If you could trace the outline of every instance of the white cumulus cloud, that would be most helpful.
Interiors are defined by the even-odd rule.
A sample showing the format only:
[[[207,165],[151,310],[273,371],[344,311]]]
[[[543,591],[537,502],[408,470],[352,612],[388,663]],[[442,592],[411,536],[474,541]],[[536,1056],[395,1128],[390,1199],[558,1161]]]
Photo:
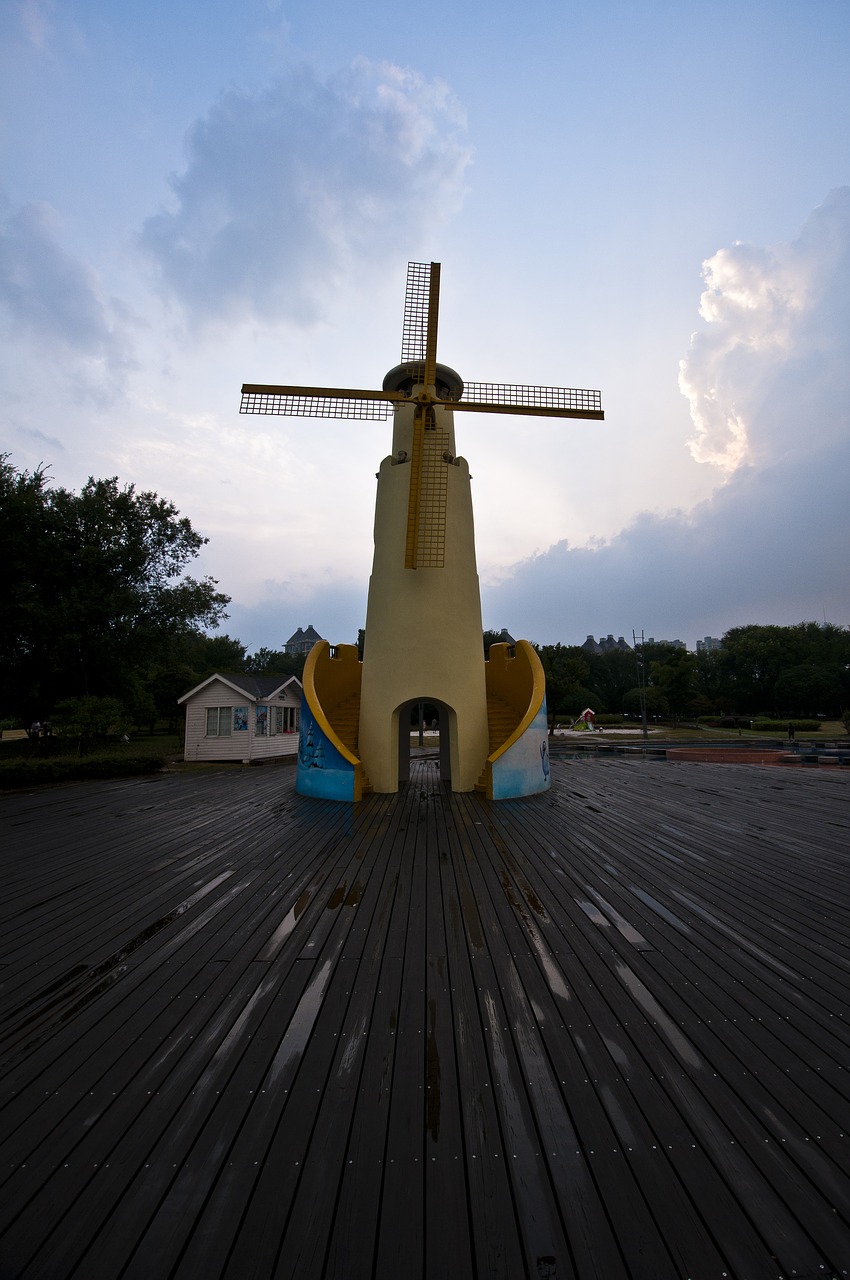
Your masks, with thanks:
[[[706,289],[701,298],[700,313],[707,326],[695,334],[680,370],[680,388],[689,400],[696,433],[690,447],[694,458],[731,472],[744,463],[769,460],[786,443],[775,414],[760,415],[784,370],[808,363],[810,376],[819,354],[828,356],[842,336],[840,316],[846,317],[850,267],[846,228],[850,215],[850,188],[837,189],[812,215],[796,242],[766,248],[740,243],[720,250],[702,266]]]
[[[361,60],[325,82],[304,66],[261,93],[227,92],[189,134],[185,170],[172,178],[174,205],[146,221],[140,240],[158,268],[161,286],[198,321],[212,318],[309,321],[316,318],[328,289],[358,266],[405,251],[422,233],[456,210],[463,195],[463,176],[470,159],[462,111],[447,87],[408,69]]]
[[[850,557],[847,552],[847,482],[850,460],[850,189],[839,189],[812,214],[797,241],[765,250],[738,244],[717,253],[708,264],[701,310],[709,325],[694,338],[682,370],[682,389],[689,398],[697,432],[695,457],[724,465],[731,474],[715,495],[688,512],[641,515],[609,542],[579,549],[562,542],[516,566],[508,580],[484,592],[485,622],[540,641],[580,642],[586,634],[630,634],[632,627],[658,637],[693,640],[750,622],[783,624],[822,619],[850,626]]]

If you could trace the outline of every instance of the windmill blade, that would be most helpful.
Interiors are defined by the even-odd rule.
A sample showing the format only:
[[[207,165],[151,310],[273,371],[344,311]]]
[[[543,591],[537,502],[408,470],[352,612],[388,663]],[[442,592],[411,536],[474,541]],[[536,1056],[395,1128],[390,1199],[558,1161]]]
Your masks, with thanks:
[[[597,390],[557,387],[471,382],[465,382],[462,399],[448,406],[455,410],[591,419],[605,420],[601,404],[601,393]]]
[[[386,420],[396,403],[408,400],[404,392],[391,392],[353,389],[253,384],[242,384],[240,413],[367,420]]]
[[[401,363],[414,365],[414,380],[433,387],[436,373],[436,356],[440,279],[440,263],[429,264],[410,262],[408,268],[404,310],[401,356]]]
[[[436,421],[433,407],[419,404],[415,411],[417,420],[414,425],[410,471],[405,553],[405,567],[410,569],[443,568],[445,563],[448,481],[447,453],[450,439],[448,430]]]

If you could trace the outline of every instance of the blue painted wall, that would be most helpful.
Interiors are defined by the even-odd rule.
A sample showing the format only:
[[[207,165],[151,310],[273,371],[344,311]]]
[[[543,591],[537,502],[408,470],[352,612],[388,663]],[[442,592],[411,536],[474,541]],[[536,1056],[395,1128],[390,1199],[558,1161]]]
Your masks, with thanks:
[[[296,789],[299,794],[320,798],[353,802],[355,785],[355,766],[342,756],[320,728],[307,703],[306,696],[302,696],[296,780]]]
[[[493,800],[508,799],[536,794],[546,790],[551,786],[548,747],[548,726],[546,701],[545,696],[543,702],[534,719],[520,739],[492,764]]]

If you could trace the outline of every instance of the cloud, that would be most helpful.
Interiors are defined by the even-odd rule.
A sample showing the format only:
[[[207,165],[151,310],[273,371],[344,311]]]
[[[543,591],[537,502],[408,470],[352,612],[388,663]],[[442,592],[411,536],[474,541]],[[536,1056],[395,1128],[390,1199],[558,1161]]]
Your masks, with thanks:
[[[850,216],[850,187],[833,191],[823,205],[814,212],[796,242],[765,248],[741,243],[722,249],[702,265],[706,285],[699,311],[708,326],[693,336],[690,349],[680,368],[680,388],[689,400],[696,434],[689,448],[697,461],[713,463],[729,473],[747,462],[769,459],[783,443],[775,415],[762,415],[760,432],[758,412],[777,382],[790,367],[811,364],[815,353],[834,354],[835,343],[846,337],[847,328],[838,324],[841,317],[848,318],[848,287],[850,280],[847,227]]]
[[[95,273],[87,266],[67,254],[60,246],[58,236],[60,225],[57,213],[47,203],[31,203],[12,214],[0,229],[0,301],[14,330],[26,329],[42,338],[49,336],[78,351],[101,351],[109,345],[111,337],[104,306],[99,296]]]
[[[850,458],[850,309],[850,189],[840,189],[811,216],[797,242],[766,250],[736,245],[715,255],[709,263],[710,298],[703,294],[702,311],[709,327],[695,337],[683,366],[683,388],[690,399],[701,457],[724,456],[730,465],[729,477],[713,496],[688,512],[641,516],[603,545],[575,549],[562,542],[514,567],[509,579],[484,591],[485,623],[542,641],[580,642],[587,633],[630,634],[632,627],[660,638],[693,640],[750,622],[785,624],[827,616],[829,621],[850,625],[850,567],[846,531]]]
[[[120,303],[104,300],[96,273],[88,264],[68,253],[60,244],[61,223],[54,209],[46,203],[30,203],[10,213],[0,228],[0,315],[9,343],[29,343],[28,352],[37,352],[45,377],[47,364],[60,359],[80,393],[101,397],[113,394],[130,362],[124,335],[125,309]]]
[[[55,10],[55,0],[22,0],[20,7],[20,16],[23,29],[30,42],[37,48],[44,48],[53,32],[52,20]]]
[[[254,94],[231,91],[189,132],[187,168],[172,180],[175,206],[147,220],[140,241],[156,265],[163,290],[180,302],[195,319],[238,318],[314,320],[321,309],[321,297],[352,272],[352,260],[368,263],[405,249],[437,221],[455,211],[462,198],[463,174],[470,160],[462,112],[447,87],[409,70],[359,59],[352,67],[323,83],[304,66],[265,91]]]

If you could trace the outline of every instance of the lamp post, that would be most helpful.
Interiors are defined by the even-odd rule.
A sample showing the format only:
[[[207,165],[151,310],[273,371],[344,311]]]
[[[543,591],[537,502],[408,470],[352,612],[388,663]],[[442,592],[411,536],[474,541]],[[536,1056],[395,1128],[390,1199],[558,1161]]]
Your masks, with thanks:
[[[644,634],[642,630],[640,645],[638,643],[633,629],[633,641],[635,649],[637,668],[639,697],[642,723],[642,734],[644,739],[648,738],[645,677],[644,660],[643,654]]]

